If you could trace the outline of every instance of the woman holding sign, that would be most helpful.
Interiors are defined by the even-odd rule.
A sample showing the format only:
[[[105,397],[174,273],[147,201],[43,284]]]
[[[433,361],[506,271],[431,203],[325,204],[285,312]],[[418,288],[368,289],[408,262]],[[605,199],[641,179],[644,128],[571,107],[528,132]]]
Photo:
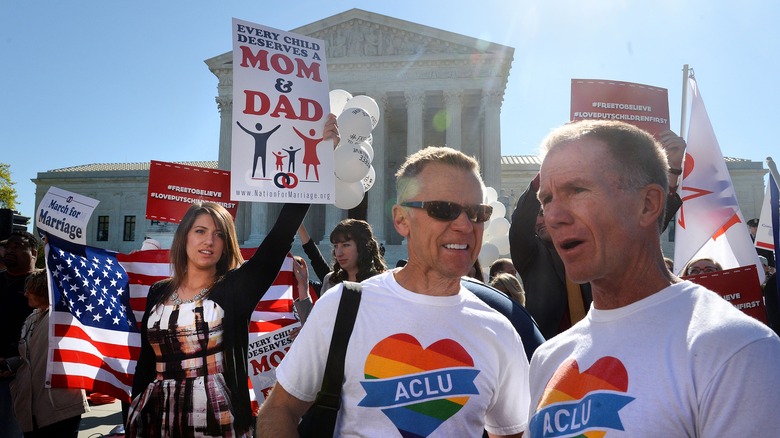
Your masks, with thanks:
[[[247,358],[248,326],[253,310],[265,292],[273,283],[291,246],[296,232],[308,209],[308,204],[285,204],[276,222],[251,259],[245,263],[241,255],[232,218],[227,210],[218,204],[205,202],[195,204],[188,210],[176,231],[170,253],[173,277],[154,284],[150,289],[142,322],[142,344],[133,382],[132,402],[128,416],[127,435],[143,437],[192,436],[249,437],[252,417],[248,385]],[[335,118],[332,114],[325,125],[324,138],[339,141]]]

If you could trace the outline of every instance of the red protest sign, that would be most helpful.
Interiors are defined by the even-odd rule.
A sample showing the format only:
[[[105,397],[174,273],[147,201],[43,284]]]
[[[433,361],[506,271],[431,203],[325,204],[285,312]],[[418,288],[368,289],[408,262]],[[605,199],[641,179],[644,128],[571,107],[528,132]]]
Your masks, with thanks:
[[[225,207],[235,219],[238,203],[230,200],[230,172],[220,170],[151,160],[147,198],[146,219],[178,223],[194,201],[208,201],[218,203]]]
[[[764,306],[762,289],[758,281],[756,266],[750,266],[742,267],[710,273],[683,277],[682,278],[701,285],[717,293],[737,308],[746,314],[762,322],[767,324],[766,310]]]
[[[572,79],[571,88],[571,120],[596,119],[621,121],[632,124],[655,135],[664,130],[669,129],[669,116],[668,93],[666,89],[635,83],[604,80],[580,79]]]

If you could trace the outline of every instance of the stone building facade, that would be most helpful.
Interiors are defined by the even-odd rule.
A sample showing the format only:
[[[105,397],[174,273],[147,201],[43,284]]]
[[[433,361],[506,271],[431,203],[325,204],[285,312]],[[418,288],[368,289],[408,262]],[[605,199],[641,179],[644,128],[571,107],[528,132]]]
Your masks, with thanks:
[[[352,9],[291,31],[327,41],[328,71],[331,89],[345,89],[354,95],[365,94],[375,99],[380,106],[381,118],[373,133],[375,185],[367,194],[367,220],[372,224],[376,236],[387,248],[386,259],[391,266],[406,255],[406,248],[390,221],[390,209],[395,199],[394,174],[406,155],[428,145],[447,145],[479,158],[486,184],[497,189],[510,217],[517,198],[538,171],[540,164],[537,156],[501,156],[500,111],[514,52],[513,48],[358,9]],[[100,203],[87,229],[87,241],[89,245],[127,252],[140,248],[143,237],[153,237],[169,248],[176,224],[145,220],[149,167],[147,163],[90,164],[40,172],[35,180],[37,206],[49,187],[54,186],[97,199]],[[232,54],[228,52],[204,61],[218,80],[216,102],[220,120],[220,134],[217,161],[181,163],[201,167],[229,169],[232,126]],[[759,216],[764,191],[762,163],[728,158],[727,163],[744,216],[748,218]],[[240,242],[245,246],[258,244],[277,216],[281,205],[254,203],[240,205],[236,221]],[[327,257],[330,251],[329,232],[348,213],[333,206],[313,205],[304,223]],[[664,250],[670,255],[674,244],[665,235]]]

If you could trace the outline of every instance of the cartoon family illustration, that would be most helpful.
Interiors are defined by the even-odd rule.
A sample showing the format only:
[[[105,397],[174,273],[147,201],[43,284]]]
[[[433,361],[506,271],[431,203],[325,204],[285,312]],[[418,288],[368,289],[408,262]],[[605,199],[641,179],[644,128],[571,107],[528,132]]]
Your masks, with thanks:
[[[247,129],[237,121],[237,125],[245,132],[254,138],[255,145],[252,174],[252,178],[256,178],[256,171],[258,158],[261,159],[262,178],[266,178],[266,160],[269,138],[282,126],[279,125],[265,132],[262,131],[263,127],[261,123],[254,124],[257,132]],[[310,128],[308,136],[300,132],[297,128],[293,127],[294,132],[303,140],[304,155],[302,161],[305,166],[305,178],[309,180],[309,172],[313,168],[315,179],[319,180],[318,168],[320,161],[317,152],[317,146],[322,140],[322,136],[315,137],[316,131]],[[295,173],[295,156],[302,148],[295,149],[294,146],[290,146],[286,149],[283,148],[279,151],[271,151],[275,158],[275,171],[284,172],[284,158],[288,159],[287,173]]]

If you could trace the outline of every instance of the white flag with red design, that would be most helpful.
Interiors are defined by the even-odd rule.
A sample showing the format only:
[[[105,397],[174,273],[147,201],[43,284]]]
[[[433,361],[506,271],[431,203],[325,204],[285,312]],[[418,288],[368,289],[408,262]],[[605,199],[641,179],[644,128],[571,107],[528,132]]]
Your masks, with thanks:
[[[738,203],[733,185],[724,159],[705,107],[695,79],[689,78],[692,101],[686,153],[683,169],[683,178],[680,188],[680,195],[684,203],[677,215],[677,224],[675,235],[674,270],[678,275],[690,260],[708,256],[721,264],[724,270],[743,266],[756,265],[761,282],[763,282],[763,272]]]

